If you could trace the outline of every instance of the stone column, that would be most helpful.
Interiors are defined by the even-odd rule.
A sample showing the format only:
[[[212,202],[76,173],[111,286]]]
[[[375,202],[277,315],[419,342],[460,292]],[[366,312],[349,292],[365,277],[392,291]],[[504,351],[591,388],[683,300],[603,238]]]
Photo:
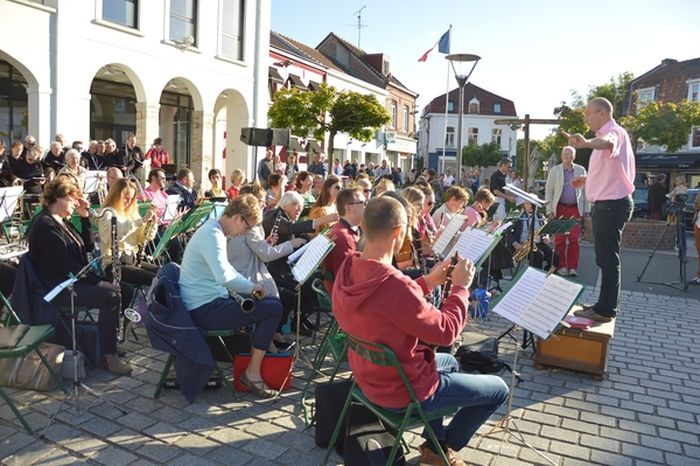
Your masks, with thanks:
[[[160,105],[150,105],[146,102],[136,102],[136,130],[137,144],[141,147],[145,154],[151,146],[154,139],[160,136],[160,126],[159,115]]]
[[[196,179],[203,186],[208,186],[207,175],[208,171],[213,167],[213,138],[212,140],[214,116],[212,113],[205,113],[202,111],[193,111],[192,115],[190,141],[190,167],[194,174]]]

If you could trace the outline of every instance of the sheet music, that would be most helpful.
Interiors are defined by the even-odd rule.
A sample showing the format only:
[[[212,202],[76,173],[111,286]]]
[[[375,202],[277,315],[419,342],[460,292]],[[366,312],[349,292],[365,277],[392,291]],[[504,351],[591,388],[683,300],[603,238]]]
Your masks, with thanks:
[[[106,171],[98,170],[88,170],[86,173],[83,190],[84,193],[91,194],[97,192],[100,184],[100,180],[106,180]]]
[[[542,207],[546,202],[545,200],[538,197],[537,195],[529,193],[511,184],[506,184],[503,189],[508,193],[513,195],[538,207]]]
[[[503,224],[498,228],[495,230],[493,234],[495,235],[500,234],[502,234],[507,230],[513,225],[513,222],[512,221],[508,221]]]
[[[433,251],[441,257],[445,257],[444,254],[446,250],[452,241],[462,225],[466,220],[466,216],[458,214],[452,218],[448,224],[440,234],[440,235],[433,246]]]
[[[18,204],[19,199],[23,191],[23,186],[16,186],[14,187],[0,188],[0,222],[4,222],[11,219]]]
[[[178,212],[178,207],[181,200],[181,196],[177,194],[171,194],[173,195],[168,195],[168,197],[161,221],[164,223],[169,223],[173,221]]]
[[[548,275],[544,272],[530,267],[523,274],[517,282],[504,296],[494,308],[495,312],[543,339],[547,338],[556,327],[567,312],[582,290],[583,286],[554,275]]]
[[[456,251],[461,257],[469,259],[476,264],[479,260],[490,247],[494,239],[493,235],[489,235],[484,231],[479,229],[469,228],[462,233],[455,245],[450,252],[447,257],[453,257]]]
[[[47,302],[51,302],[54,298],[64,290],[74,283],[79,280],[76,278],[70,278],[60,283],[53,289],[49,293],[45,295],[43,299]]]
[[[333,243],[324,235],[318,235],[307,244],[304,252],[292,269],[293,274],[298,283],[304,283],[318,266],[323,258],[329,250],[333,247]]]
[[[310,243],[307,242],[292,253],[288,256],[287,261],[288,264],[293,265],[301,256],[307,248],[308,247]]]

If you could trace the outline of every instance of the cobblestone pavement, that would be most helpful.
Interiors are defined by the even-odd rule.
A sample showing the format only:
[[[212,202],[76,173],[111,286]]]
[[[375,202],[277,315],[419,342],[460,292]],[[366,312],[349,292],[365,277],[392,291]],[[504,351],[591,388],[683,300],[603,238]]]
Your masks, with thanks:
[[[526,439],[558,465],[592,464],[615,465],[644,465],[649,464],[700,465],[700,300],[623,291],[623,311],[617,320],[615,337],[612,342],[608,377],[601,381],[565,370],[534,370],[531,349],[521,351],[519,367],[524,379],[514,394],[515,418]],[[190,406],[178,391],[165,391],[158,400],[152,397],[166,355],[149,347],[142,328],[140,343],[128,342],[129,354],[127,358],[134,368],[133,377],[116,378],[100,370],[89,371],[87,384],[103,397],[122,406],[128,413],[123,414],[106,403],[81,391],[79,417],[73,408],[63,409],[43,440],[27,435],[5,403],[0,404],[0,457],[3,464],[96,464],[113,465],[140,464],[197,465],[201,464],[302,465],[319,464],[324,452],[313,444],[313,429],[305,429],[300,407],[300,392],[304,370],[299,362],[293,388],[273,403],[241,394],[235,402],[225,390],[206,391]],[[468,463],[481,465],[544,464],[539,456],[516,441],[504,442],[502,433],[489,434],[497,417],[479,430],[478,434],[460,454]],[[62,399],[59,391],[44,393],[7,389],[33,427],[41,430]],[[507,322],[494,315],[483,321],[473,322],[472,327],[494,335],[508,327]],[[503,340],[501,353],[505,361],[512,361],[514,342]],[[406,436],[412,446],[410,462],[416,464],[419,436]],[[589,300],[597,296],[593,287],[583,294]],[[313,356],[313,347],[306,347],[307,354]],[[335,464],[342,460],[334,455]]]

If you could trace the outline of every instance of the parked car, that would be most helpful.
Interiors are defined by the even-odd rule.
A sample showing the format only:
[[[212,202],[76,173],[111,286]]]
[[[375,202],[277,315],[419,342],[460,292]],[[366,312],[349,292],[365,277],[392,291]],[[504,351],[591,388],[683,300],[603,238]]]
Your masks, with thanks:
[[[633,218],[649,218],[649,213],[647,197],[648,199],[648,186],[636,186],[633,195],[634,206],[633,213]]]

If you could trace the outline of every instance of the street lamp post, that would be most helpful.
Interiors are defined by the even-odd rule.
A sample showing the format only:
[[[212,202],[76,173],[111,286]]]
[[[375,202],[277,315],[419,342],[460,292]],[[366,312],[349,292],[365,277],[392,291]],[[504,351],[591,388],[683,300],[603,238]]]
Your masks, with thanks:
[[[464,94],[466,85],[476,65],[481,57],[473,54],[452,54],[445,56],[451,65],[459,87],[458,125],[457,132],[456,175],[457,180],[461,180],[462,158],[462,150],[464,103]],[[471,62],[471,68],[466,74],[465,72]],[[447,125],[447,119],[444,124]]]

